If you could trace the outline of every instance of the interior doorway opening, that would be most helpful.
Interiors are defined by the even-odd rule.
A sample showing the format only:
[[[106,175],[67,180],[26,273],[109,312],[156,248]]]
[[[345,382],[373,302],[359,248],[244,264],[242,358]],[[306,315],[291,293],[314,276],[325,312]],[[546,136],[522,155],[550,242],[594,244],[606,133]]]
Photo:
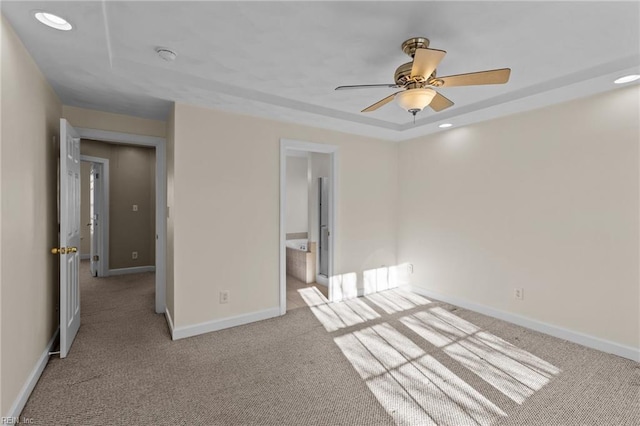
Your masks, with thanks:
[[[103,235],[102,240],[98,240],[98,251],[102,251],[102,256],[98,272],[102,267],[102,277],[125,274],[133,272],[144,272],[155,271],[155,294],[154,307],[156,313],[164,313],[166,306],[166,280],[165,276],[166,230],[166,140],[163,138],[77,127],[76,130],[81,140],[102,142],[115,146],[124,146],[137,147],[149,149],[153,153],[152,168],[150,172],[150,179],[153,183],[152,189],[154,197],[149,203],[149,224],[151,235],[147,251],[154,260],[153,269],[150,265],[130,266],[119,266],[113,263],[112,254],[121,248],[113,246],[113,242],[109,238],[109,227],[114,218],[109,213],[109,208],[103,208],[103,218],[101,231]],[[103,182],[108,182],[114,171],[120,173],[121,169],[115,170],[116,164],[103,163]],[[141,213],[141,203],[131,200],[126,209],[130,214]],[[102,206],[108,206],[114,202],[109,195],[109,187],[103,184],[104,194]],[[133,258],[133,251],[137,251],[139,260],[143,250],[122,250],[124,257]],[[105,158],[96,155],[88,159],[100,164],[99,158]],[[84,227],[88,228],[88,221],[83,223]],[[137,212],[133,212],[137,205]],[[100,229],[100,221],[97,228]]]
[[[154,282],[152,289],[155,294],[155,313],[164,313],[166,309],[165,255],[166,251],[166,188],[165,139],[161,138],[82,128],[75,128],[65,119],[60,119],[60,132],[58,181],[59,201],[59,245],[51,250],[52,254],[60,256],[60,305],[59,309],[60,321],[60,358],[67,357],[79,329],[81,321],[80,295],[80,283],[81,211],[81,186],[80,181],[82,161],[80,143],[82,139],[106,142],[116,144],[140,145],[155,148],[154,187],[155,202],[149,203],[148,210],[153,213],[155,235],[151,238],[157,266]],[[90,211],[96,209],[96,179],[99,168],[92,166],[93,174],[90,181]],[[137,210],[135,204],[133,210]]]
[[[155,150],[150,147],[110,143],[102,141],[82,139],[80,144],[81,154],[81,259],[90,260],[92,277],[102,277],[155,271],[156,220],[155,215]]]
[[[337,146],[286,140],[281,140],[280,236],[280,311],[283,315],[287,310],[307,306],[309,297],[327,301],[332,300],[331,279],[334,261],[335,217],[336,206]]]

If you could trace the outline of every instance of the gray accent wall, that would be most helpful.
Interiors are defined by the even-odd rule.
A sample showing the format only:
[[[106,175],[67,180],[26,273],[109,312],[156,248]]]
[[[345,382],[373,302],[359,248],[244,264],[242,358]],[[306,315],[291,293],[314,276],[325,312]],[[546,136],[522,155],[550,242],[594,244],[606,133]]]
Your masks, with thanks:
[[[155,152],[154,148],[114,144],[83,139],[81,143],[81,154],[96,157],[109,159],[110,177],[109,200],[109,269],[115,269],[155,265]],[[86,216],[80,217],[84,224],[89,222],[88,208],[81,209]],[[132,259],[132,251],[138,252],[138,259]],[[88,198],[82,198],[82,205],[88,204]],[[138,211],[133,211],[133,204],[138,205]],[[83,190],[82,195],[88,197],[88,192]],[[88,239],[88,234],[84,241]]]

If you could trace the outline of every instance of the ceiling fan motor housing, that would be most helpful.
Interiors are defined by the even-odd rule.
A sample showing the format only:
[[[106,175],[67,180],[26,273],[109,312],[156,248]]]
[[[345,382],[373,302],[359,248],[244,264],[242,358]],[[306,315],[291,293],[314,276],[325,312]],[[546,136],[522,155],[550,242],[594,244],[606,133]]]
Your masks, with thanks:
[[[401,47],[404,53],[408,55],[413,58],[417,49],[425,49],[429,47],[430,42],[427,38],[421,37],[413,37],[403,42]]]

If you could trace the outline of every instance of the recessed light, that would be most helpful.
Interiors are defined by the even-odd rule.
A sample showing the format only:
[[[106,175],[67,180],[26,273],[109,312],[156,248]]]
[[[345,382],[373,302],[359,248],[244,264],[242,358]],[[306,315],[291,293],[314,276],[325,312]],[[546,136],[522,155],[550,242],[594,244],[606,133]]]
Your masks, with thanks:
[[[70,31],[73,27],[69,22],[62,18],[56,15],[45,12],[39,11],[34,14],[35,18],[43,24],[52,28],[65,31]]]
[[[440,128],[447,128],[452,127],[452,124],[450,123],[444,123],[437,126]]]
[[[619,78],[614,81],[615,84],[622,84],[631,82],[640,79],[640,75],[628,75]]]

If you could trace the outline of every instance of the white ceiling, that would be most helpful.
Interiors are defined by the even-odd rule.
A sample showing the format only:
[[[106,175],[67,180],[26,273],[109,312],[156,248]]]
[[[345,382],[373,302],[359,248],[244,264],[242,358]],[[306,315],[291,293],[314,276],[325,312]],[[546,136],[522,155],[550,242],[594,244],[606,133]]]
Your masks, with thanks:
[[[402,140],[439,131],[437,125],[447,120],[458,126],[618,88],[611,83],[617,76],[640,72],[640,2],[628,2],[272,2],[113,2],[109,1],[27,2],[1,1],[2,13],[7,17],[64,104],[164,120],[173,101],[321,127],[392,140]],[[430,47],[448,51],[438,70],[439,76],[506,67],[512,68],[510,83],[503,85],[438,89],[456,105],[437,114],[428,108],[414,119],[391,102],[373,113],[359,113],[361,109],[392,93],[394,89],[334,91],[337,85],[392,83],[395,68],[411,59],[400,50],[401,42],[416,35],[430,38]],[[62,32],[45,27],[33,18],[33,10],[42,10],[61,15],[75,26],[71,32]],[[176,62],[164,62],[153,50],[161,45],[178,51]]]

